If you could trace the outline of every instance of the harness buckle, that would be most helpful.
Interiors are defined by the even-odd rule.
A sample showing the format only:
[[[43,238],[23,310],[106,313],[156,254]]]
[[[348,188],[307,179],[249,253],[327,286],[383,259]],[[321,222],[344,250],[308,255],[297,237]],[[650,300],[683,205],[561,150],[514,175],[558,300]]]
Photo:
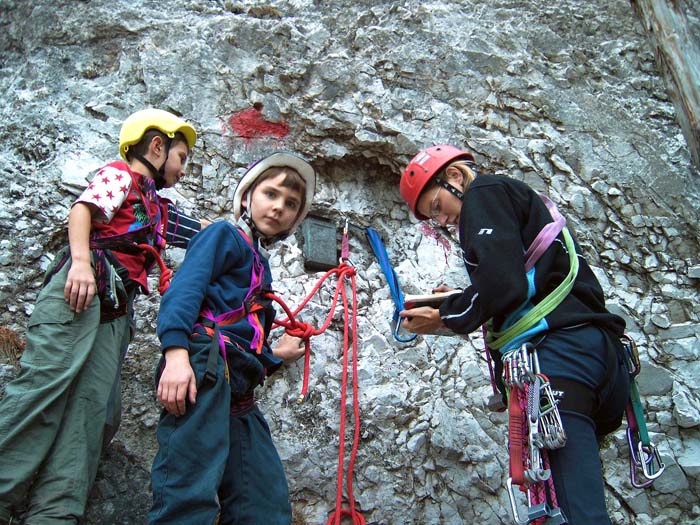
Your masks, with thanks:
[[[216,384],[217,380],[217,376],[215,372],[211,372],[210,370],[206,370],[203,377],[202,381],[202,385],[212,385]]]

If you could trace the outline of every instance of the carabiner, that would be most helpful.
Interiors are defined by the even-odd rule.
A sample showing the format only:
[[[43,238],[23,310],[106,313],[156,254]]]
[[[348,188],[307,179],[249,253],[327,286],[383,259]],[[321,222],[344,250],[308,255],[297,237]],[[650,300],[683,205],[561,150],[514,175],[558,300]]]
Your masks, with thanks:
[[[665,465],[661,460],[656,447],[652,444],[644,445],[641,440],[636,440],[634,434],[629,427],[627,433],[628,442],[630,450],[630,480],[633,487],[640,489],[646,488],[652,485],[655,480],[660,477],[665,469]],[[641,470],[642,476],[638,475],[638,470]]]
[[[400,329],[404,318],[399,316],[395,314],[392,320],[393,333],[395,340],[403,343],[407,343],[412,341],[417,338],[417,334],[414,333],[411,337],[407,338],[402,338],[399,334]]]
[[[640,373],[641,365],[637,346],[633,339],[628,335],[624,334],[621,339],[621,340],[627,361],[627,365],[630,377],[635,377]]]
[[[638,446],[638,450],[640,457],[643,453],[648,455],[641,464],[642,470],[646,478],[652,481],[660,477],[665,469],[665,464],[661,461],[656,447],[651,443],[645,447],[640,440]]]

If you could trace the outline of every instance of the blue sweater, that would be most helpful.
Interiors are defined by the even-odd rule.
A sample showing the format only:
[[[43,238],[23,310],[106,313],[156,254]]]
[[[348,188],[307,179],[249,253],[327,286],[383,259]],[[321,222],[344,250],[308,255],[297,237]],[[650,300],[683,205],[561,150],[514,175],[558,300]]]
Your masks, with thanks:
[[[163,296],[159,312],[157,332],[163,352],[172,347],[190,348],[190,337],[199,318],[201,308],[208,307],[215,317],[240,306],[249,290],[254,257],[253,249],[235,226],[227,222],[218,222],[202,230],[191,240],[184,260],[174,277],[168,290]],[[267,343],[267,336],[274,317],[274,310],[268,307],[260,315],[261,324],[265,327],[265,342],[262,355],[256,355],[249,347],[254,334],[253,329],[245,317],[234,324],[222,326],[221,332],[239,346],[242,351],[227,351],[232,377],[237,369],[247,369],[246,376],[250,376],[251,367],[259,371],[258,383],[266,373],[270,373],[282,365],[282,360],[274,357]],[[264,288],[269,290],[272,280],[268,260],[260,254],[264,269]],[[254,384],[243,387],[247,391],[254,388]]]

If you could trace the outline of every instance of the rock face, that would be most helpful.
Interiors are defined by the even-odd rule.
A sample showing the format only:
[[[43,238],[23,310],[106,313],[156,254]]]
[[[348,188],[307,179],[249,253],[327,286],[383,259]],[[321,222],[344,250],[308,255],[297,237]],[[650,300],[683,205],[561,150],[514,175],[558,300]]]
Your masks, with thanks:
[[[320,175],[314,213],[340,226],[350,220],[350,258],[357,269],[358,303],[360,444],[355,464],[354,495],[369,524],[510,524],[506,491],[505,417],[485,409],[490,388],[479,337],[424,337],[403,345],[393,340],[390,325],[393,304],[385,279],[361,229],[369,224],[380,232],[405,293],[422,292],[441,282],[464,286],[467,277],[455,245],[423,235],[398,196],[399,171],[419,148],[446,141],[473,150],[483,172],[504,173],[546,191],[565,213],[607,293],[611,310],[626,318],[629,333],[638,341],[644,364],[640,382],[651,435],[669,469],[652,490],[642,491],[630,487],[625,430],[617,431],[602,450],[610,511],[618,524],[698,523],[700,483],[698,295],[700,183],[642,28],[626,1],[453,0],[424,2],[274,0],[267,3],[247,1],[173,2],[4,0],[0,20],[2,150],[0,154],[0,325],[22,336],[46,267],[65,240],[65,221],[71,203],[95,168],[116,157],[120,121],[145,105],[175,110],[196,124],[200,136],[188,176],[171,195],[183,209],[217,220],[228,219],[235,185],[246,164],[273,149],[293,149],[312,161]],[[295,403],[301,387],[302,362],[292,364],[259,389],[260,403],[267,416],[287,471],[297,524],[325,522],[335,504],[342,355],[342,317],[338,310],[327,332],[312,340],[310,394],[303,404]],[[154,324],[159,298],[154,294],[137,299],[138,331],[124,365],[124,422],[100,469],[86,523],[143,523],[150,503],[149,470],[154,451],[158,411],[151,378],[159,356]],[[302,236],[283,242],[272,256],[277,289],[293,307],[300,303],[322,274],[304,270]],[[305,308],[304,320],[320,326],[328,314],[334,290],[331,286]],[[0,389],[15,373],[9,351],[0,370]],[[184,254],[172,249],[169,260],[175,267]]]

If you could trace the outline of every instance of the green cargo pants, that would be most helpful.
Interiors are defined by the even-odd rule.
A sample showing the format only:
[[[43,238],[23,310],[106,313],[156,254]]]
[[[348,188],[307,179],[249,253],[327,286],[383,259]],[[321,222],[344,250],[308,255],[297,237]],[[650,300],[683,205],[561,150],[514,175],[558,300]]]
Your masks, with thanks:
[[[25,351],[20,361],[20,374],[7,385],[5,395],[0,401],[0,522],[19,510],[26,508],[25,520],[33,525],[76,523],[83,516],[89,491],[95,477],[100,456],[107,403],[116,375],[120,351],[128,334],[128,317],[124,316],[100,325],[100,301],[95,297],[89,309],[79,314],[73,313],[64,299],[63,292],[70,263],[70,259],[41,291],[28,324]]]

